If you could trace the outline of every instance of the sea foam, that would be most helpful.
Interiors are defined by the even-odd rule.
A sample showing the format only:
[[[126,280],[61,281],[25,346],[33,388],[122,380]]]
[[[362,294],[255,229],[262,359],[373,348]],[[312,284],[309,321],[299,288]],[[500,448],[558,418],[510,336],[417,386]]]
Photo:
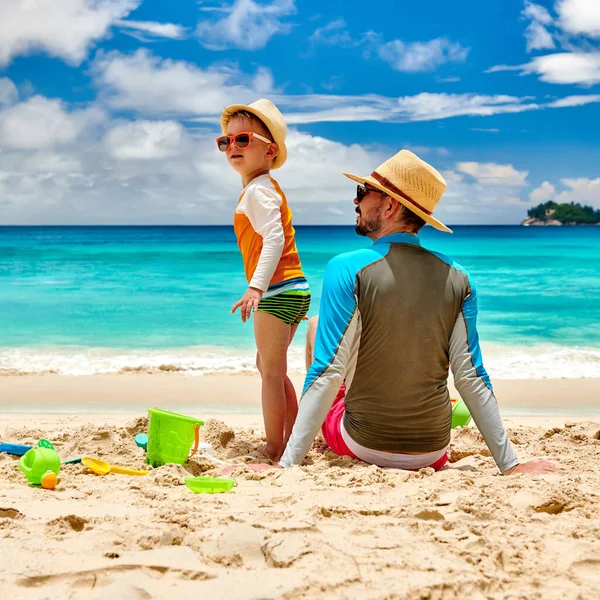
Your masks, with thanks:
[[[229,350],[215,347],[199,346],[183,348],[156,350],[123,350],[100,348],[70,347],[0,348],[0,375],[52,373],[64,375],[82,375],[139,372],[178,372],[193,375],[255,373],[255,352],[251,349]],[[600,378],[600,348],[566,347],[551,344],[531,346],[505,346],[488,344],[483,347],[485,365],[491,379],[548,379],[571,378]],[[304,368],[304,349],[300,344],[290,347],[288,364],[291,372],[302,372]]]

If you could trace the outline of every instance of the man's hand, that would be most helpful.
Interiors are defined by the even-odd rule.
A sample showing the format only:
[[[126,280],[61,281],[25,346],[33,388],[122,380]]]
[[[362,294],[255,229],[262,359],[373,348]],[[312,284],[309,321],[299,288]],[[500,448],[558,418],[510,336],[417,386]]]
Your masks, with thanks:
[[[259,303],[262,298],[263,292],[259,289],[250,287],[245,293],[240,300],[233,305],[231,311],[232,315],[238,308],[241,308],[241,314],[242,322],[246,322],[250,317],[252,311],[257,309]]]
[[[540,474],[546,474],[559,471],[559,468],[549,461],[545,460],[533,460],[519,464],[503,472],[503,475],[509,475],[517,473]]]

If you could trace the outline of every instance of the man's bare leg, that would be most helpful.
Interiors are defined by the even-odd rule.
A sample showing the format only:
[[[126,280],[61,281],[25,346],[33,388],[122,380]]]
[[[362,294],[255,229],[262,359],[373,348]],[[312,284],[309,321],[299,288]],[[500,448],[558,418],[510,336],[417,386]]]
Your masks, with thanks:
[[[284,385],[286,409],[284,427],[284,448],[290,436],[295,422],[298,410],[298,402],[296,392],[294,386],[286,372],[286,375]],[[292,325],[290,332],[290,345],[298,328],[298,325]]]
[[[308,323],[308,327],[306,339],[306,350],[305,355],[306,369],[308,373],[308,371],[314,359],[314,351],[316,336],[318,321],[319,317],[315,316],[310,319]]]

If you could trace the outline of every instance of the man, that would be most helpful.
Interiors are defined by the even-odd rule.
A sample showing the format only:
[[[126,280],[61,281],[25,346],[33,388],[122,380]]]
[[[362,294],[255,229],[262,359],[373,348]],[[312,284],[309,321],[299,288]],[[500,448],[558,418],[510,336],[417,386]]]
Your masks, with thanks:
[[[519,462],[506,433],[488,375],[483,366],[476,325],[477,297],[474,285],[463,268],[444,255],[423,248],[417,234],[426,222],[441,231],[452,232],[432,215],[446,187],[443,176],[411,152],[403,149],[366,177],[343,174],[358,182],[356,202],[356,232],[375,241],[372,247],[340,255],[331,260],[325,274],[313,360],[305,381],[297,419],[279,465],[301,464],[320,428],[331,450],[380,466],[413,469],[430,466],[438,470],[446,464],[451,428],[451,406],[447,383],[449,365],[453,369],[455,383],[501,472],[508,474],[518,472],[541,473],[557,470],[549,461]]]

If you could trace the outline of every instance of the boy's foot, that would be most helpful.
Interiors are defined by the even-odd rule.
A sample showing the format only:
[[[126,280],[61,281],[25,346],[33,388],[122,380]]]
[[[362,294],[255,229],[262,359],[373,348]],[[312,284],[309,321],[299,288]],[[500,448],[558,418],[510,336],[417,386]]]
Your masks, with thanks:
[[[282,452],[274,450],[272,446],[268,444],[257,447],[258,452],[259,452],[268,459],[274,462],[278,462],[281,458]]]

